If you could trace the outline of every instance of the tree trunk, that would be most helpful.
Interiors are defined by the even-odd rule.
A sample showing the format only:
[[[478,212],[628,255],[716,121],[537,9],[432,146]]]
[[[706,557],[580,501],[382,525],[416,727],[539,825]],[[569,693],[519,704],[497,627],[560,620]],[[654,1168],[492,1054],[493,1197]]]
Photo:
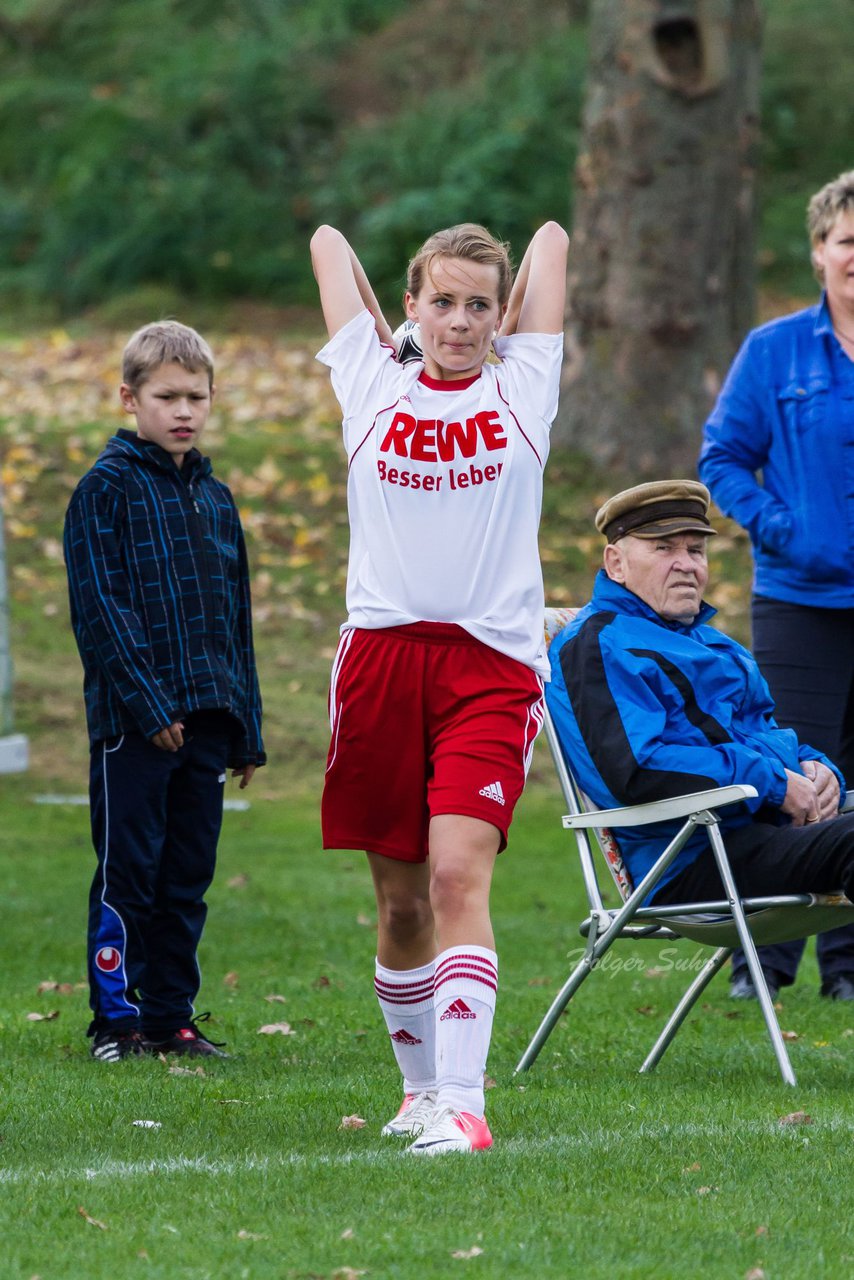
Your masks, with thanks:
[[[568,280],[567,354],[555,440],[636,478],[694,474],[701,429],[735,351],[752,322],[754,298],[754,186],[758,147],[758,93],[761,23],[758,0],[592,0],[591,48],[582,141],[576,167],[575,211]]]

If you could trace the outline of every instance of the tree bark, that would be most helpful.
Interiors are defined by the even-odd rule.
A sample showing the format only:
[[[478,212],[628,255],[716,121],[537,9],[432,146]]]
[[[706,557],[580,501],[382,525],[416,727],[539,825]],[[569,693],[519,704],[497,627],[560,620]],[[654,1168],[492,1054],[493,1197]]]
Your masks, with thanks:
[[[701,429],[735,351],[752,321],[754,304],[754,192],[758,145],[758,101],[761,22],[758,0],[592,0],[591,48],[582,139],[575,174],[575,210],[568,280],[567,354],[555,440],[623,473],[644,477],[694,474]]]

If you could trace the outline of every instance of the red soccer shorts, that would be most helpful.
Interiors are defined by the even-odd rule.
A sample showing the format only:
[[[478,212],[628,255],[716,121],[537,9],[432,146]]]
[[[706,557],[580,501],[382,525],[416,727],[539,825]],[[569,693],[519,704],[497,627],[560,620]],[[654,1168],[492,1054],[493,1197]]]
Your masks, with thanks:
[[[485,645],[454,624],[418,623],[384,630],[350,629],[343,633],[333,667],[330,694],[331,741],[322,804],[323,847],[329,849],[362,849],[404,861],[423,862],[428,855],[429,819],[440,814],[464,815],[490,822],[500,831],[503,850],[515,806],[522,791],[534,744],[543,720],[542,680],[525,665]]]

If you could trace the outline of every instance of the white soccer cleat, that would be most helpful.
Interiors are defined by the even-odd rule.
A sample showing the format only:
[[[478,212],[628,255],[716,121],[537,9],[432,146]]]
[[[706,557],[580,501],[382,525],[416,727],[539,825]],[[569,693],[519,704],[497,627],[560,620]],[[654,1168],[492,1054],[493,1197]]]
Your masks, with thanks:
[[[436,1091],[425,1091],[414,1094],[406,1094],[395,1118],[386,1124],[381,1131],[382,1136],[403,1137],[418,1137],[432,1118],[436,1107]]]
[[[471,1153],[491,1148],[493,1140],[485,1117],[478,1118],[469,1113],[453,1111],[450,1107],[437,1108],[429,1125],[407,1150],[411,1154],[432,1156],[452,1152]]]

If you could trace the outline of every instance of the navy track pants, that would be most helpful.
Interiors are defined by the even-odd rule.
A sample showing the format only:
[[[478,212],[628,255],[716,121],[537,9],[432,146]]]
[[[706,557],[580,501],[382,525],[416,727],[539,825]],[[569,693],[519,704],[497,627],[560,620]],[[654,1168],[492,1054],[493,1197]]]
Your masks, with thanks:
[[[206,918],[204,895],[213,878],[221,822],[229,736],[227,728],[187,728],[184,746],[176,753],[160,750],[141,735],[130,733],[95,743],[91,751],[90,774],[91,825],[97,863],[89,898],[88,969],[94,1029],[108,1022],[114,1030],[140,1027],[145,1033],[170,1033],[188,1024],[200,983],[196,954]]]

